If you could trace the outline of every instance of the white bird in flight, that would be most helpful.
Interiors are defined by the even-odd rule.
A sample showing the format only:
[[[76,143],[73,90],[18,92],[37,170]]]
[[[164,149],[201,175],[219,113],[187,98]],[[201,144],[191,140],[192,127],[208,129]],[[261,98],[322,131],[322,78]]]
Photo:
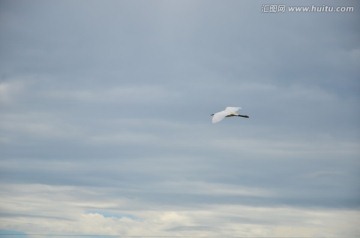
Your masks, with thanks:
[[[224,119],[226,117],[232,117],[234,116],[248,118],[250,117],[246,115],[242,115],[238,114],[238,111],[242,108],[238,107],[226,107],[225,110],[215,113],[211,115],[212,117],[212,123],[217,123]]]

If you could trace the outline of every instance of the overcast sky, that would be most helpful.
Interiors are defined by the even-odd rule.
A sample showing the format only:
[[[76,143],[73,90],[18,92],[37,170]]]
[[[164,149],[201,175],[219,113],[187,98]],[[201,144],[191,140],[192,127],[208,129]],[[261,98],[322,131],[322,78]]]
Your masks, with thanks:
[[[67,1],[25,0],[0,0],[0,238],[10,233],[20,235],[8,237],[40,237],[34,234],[113,236],[264,237],[360,237],[360,106],[360,31],[359,1],[301,1],[171,0],[106,1],[86,0]],[[211,124],[210,114],[222,110],[227,106],[240,106],[250,118],[228,118],[217,124]],[[352,6],[353,12],[289,12],[290,3],[299,6]],[[286,4],[285,12],[267,13],[271,4]]]

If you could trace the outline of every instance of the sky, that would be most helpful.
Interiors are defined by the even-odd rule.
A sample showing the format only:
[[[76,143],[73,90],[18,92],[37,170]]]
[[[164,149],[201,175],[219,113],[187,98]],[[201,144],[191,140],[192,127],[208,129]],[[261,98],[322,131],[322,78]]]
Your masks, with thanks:
[[[360,93],[360,5],[358,1],[267,1],[207,0],[75,0],[50,1],[44,0],[0,0],[0,237],[167,237],[360,237]],[[217,124],[212,124],[210,115],[228,106],[238,106],[249,118],[227,118]],[[291,12],[291,6],[352,7],[349,12]]]

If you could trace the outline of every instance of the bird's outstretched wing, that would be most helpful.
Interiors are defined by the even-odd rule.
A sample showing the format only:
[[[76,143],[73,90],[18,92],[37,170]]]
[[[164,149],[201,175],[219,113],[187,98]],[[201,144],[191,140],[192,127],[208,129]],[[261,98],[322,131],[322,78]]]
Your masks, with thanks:
[[[227,107],[226,106],[225,111],[230,114],[232,113],[236,113],[239,109],[240,111],[241,107]]]
[[[227,111],[220,111],[222,112],[218,112],[213,115],[212,119],[212,123],[216,123],[219,122],[225,118],[228,113]]]

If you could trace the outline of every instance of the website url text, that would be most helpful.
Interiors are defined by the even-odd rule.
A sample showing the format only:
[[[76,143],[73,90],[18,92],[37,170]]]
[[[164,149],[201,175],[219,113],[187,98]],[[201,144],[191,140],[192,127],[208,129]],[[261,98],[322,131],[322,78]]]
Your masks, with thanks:
[[[349,13],[354,12],[355,8],[352,6],[331,6],[325,5],[317,6],[313,5],[309,6],[290,6],[279,4],[266,4],[261,6],[261,12],[266,13],[283,13],[287,12],[304,13]]]

